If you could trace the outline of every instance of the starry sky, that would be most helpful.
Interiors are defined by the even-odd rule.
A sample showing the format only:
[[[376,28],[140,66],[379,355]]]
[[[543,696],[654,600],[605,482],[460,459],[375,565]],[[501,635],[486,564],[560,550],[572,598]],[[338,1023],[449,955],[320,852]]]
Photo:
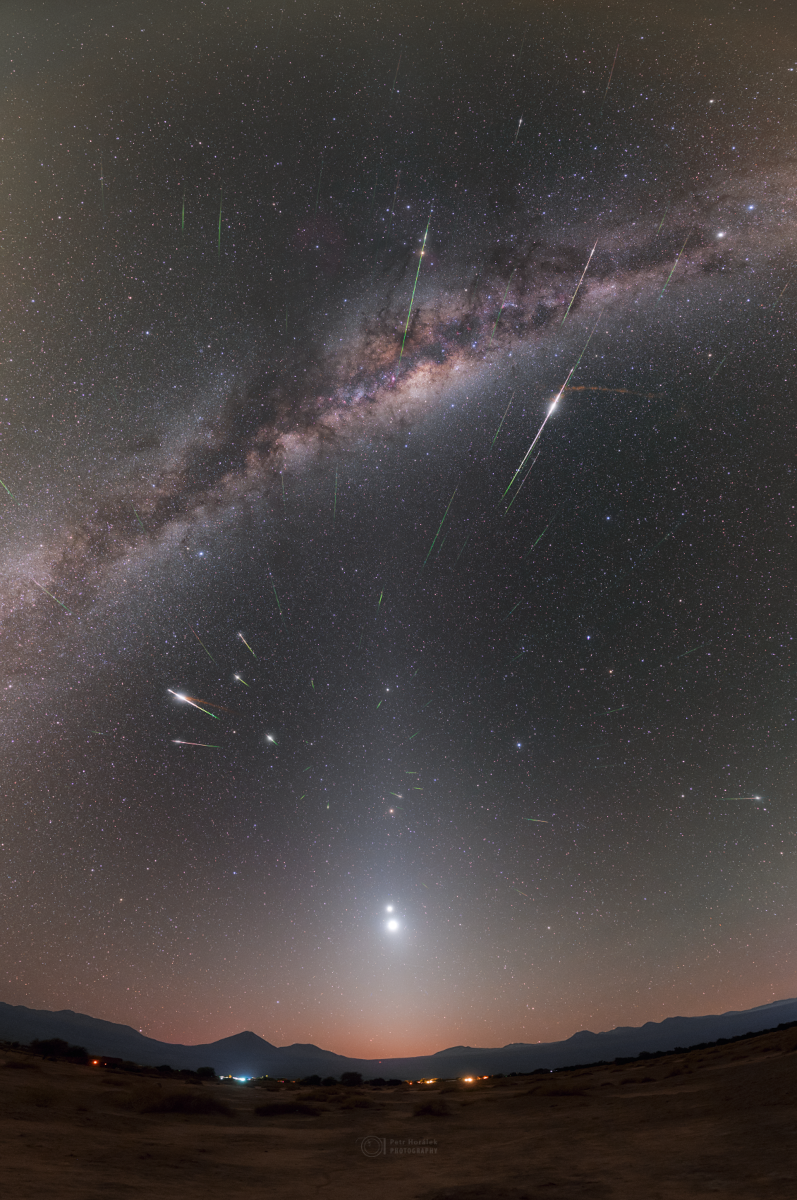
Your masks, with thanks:
[[[499,1045],[759,1004],[795,994],[795,711],[792,667],[795,339],[797,312],[797,18],[790,3],[333,3],[277,0],[72,1],[34,6],[10,1],[2,10],[0,305],[0,672],[4,1001],[120,1020],[161,1039],[196,1043],[251,1029],[275,1043],[306,1042],[364,1057],[428,1053],[456,1044]]]

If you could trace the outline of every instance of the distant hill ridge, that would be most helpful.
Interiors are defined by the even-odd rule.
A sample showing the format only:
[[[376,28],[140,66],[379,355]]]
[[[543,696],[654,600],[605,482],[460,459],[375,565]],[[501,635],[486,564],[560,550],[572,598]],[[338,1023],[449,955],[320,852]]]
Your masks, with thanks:
[[[168,1065],[176,1069],[212,1066],[221,1075],[299,1078],[309,1075],[339,1076],[345,1071],[359,1071],[365,1078],[392,1077],[411,1079],[444,1075],[529,1072],[539,1068],[554,1068],[674,1049],[771,1028],[779,1024],[797,1020],[797,997],[744,1010],[696,1017],[673,1017],[635,1027],[621,1027],[601,1033],[582,1031],[563,1041],[548,1043],[514,1043],[494,1048],[454,1046],[426,1056],[367,1060],[342,1056],[307,1043],[278,1047],[248,1030],[211,1043],[191,1046],[163,1042],[148,1038],[131,1027],[67,1010],[48,1011],[0,1003],[0,1040],[29,1044],[34,1039],[62,1038],[71,1044],[83,1045],[94,1054],[112,1056],[151,1066]]]

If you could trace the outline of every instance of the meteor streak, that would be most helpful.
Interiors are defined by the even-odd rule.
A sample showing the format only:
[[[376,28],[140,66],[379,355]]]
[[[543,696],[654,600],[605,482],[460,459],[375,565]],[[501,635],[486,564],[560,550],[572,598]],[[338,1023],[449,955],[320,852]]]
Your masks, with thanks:
[[[250,652],[257,661],[257,656],[248,643],[244,637],[242,633],[238,632],[238,636],[243,643]]]
[[[404,347],[406,341],[414,299],[416,289],[423,257],[425,252],[425,248],[431,217],[431,211],[424,235],[417,268],[412,294],[399,357],[399,363],[403,355]]]
[[[493,447],[502,427],[504,421],[513,402],[513,399],[510,399],[495,433],[489,449],[488,454],[492,451]]]
[[[187,703],[201,711],[213,719],[219,719],[217,715],[212,713],[208,710],[203,708],[192,700],[183,694],[177,693],[171,689],[167,689],[169,692],[182,702]]]
[[[237,673],[234,678],[248,688],[252,687],[239,675]]]
[[[543,819],[535,818],[531,818],[523,817],[524,820],[536,823],[550,823],[550,821]]]
[[[4,482],[0,479],[0,483],[9,496],[16,501],[16,498]]]
[[[505,511],[502,517],[502,519],[507,516],[510,510],[518,496],[520,491],[527,480],[539,456],[540,452],[538,452],[522,481]]]
[[[511,479],[501,498],[502,500],[510,490],[536,445],[543,431],[548,420],[565,390],[570,380],[577,369],[590,342],[602,314],[602,309],[576,362],[570,371],[563,385],[555,396],[541,425],[524,458]]]
[[[602,100],[601,107],[605,101],[612,79],[617,59],[619,52],[620,44],[618,44],[605,90]]]
[[[661,299],[669,283],[682,255],[688,240],[693,230],[690,229],[685,238],[681,248],[659,296],[658,299]]]
[[[421,569],[425,566],[432,552],[454,498],[458,489],[458,485],[457,485],[448,504],[442,519],[435,535],[433,539],[428,552]]]
[[[218,745],[199,743],[195,743],[176,739],[172,739],[173,744],[193,746],[200,746],[206,748],[222,748]]]
[[[280,615],[284,622],[284,617],[278,595],[276,589],[275,585],[272,583],[274,593],[278,609]]]
[[[208,656],[214,664],[218,665],[216,661],[210,653],[205,645],[202,641],[198,634],[193,629],[193,627],[189,627],[196,638]]]
[[[513,140],[513,144],[516,144],[521,127],[523,123],[523,116],[521,116],[518,123],[515,136]]]
[[[563,324],[567,317],[574,302],[588,269],[590,263],[598,243],[597,239],[591,251],[586,264],[573,295],[561,322]]]
[[[28,577],[30,582],[36,586],[46,594],[64,609],[64,611],[69,612],[64,604],[59,600],[50,592],[40,584],[30,577]]]
[[[532,545],[524,558],[528,556],[545,535],[545,534],[550,526],[550,524],[545,528]]]
[[[492,330],[490,338],[490,344],[492,344],[493,338],[502,314],[505,301],[511,284],[512,278],[516,269],[515,267],[510,275],[504,295],[502,299],[500,309]]]

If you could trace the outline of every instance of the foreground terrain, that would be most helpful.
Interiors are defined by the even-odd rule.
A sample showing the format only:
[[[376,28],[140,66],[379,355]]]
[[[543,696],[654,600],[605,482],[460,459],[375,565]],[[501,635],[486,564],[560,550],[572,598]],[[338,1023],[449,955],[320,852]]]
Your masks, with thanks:
[[[727,1045],[646,1061],[510,1079],[404,1085],[398,1088],[302,1088],[292,1085],[189,1084],[94,1066],[75,1066],[12,1050],[0,1053],[0,1136],[4,1148],[2,1194],[9,1200],[126,1198],[250,1197],[411,1200],[563,1200],[612,1197],[625,1200],[680,1200],[708,1196],[777,1200],[797,1195],[797,1028]]]

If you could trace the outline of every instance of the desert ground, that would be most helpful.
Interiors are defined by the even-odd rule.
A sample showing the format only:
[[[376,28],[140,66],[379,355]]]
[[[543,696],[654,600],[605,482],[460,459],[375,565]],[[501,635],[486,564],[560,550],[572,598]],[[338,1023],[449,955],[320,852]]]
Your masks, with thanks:
[[[354,1200],[570,1200],[605,1197],[626,1200],[689,1200],[710,1195],[748,1200],[792,1200],[797,1194],[797,1028],[724,1046],[643,1062],[516,1078],[407,1085],[390,1089],[208,1083],[192,1085],[100,1067],[69,1065],[13,1050],[0,1051],[0,1115],[3,1158],[0,1192],[4,1200],[100,1200],[142,1196],[152,1200],[206,1197]],[[181,1108],[218,1108],[216,1112],[168,1111]]]

